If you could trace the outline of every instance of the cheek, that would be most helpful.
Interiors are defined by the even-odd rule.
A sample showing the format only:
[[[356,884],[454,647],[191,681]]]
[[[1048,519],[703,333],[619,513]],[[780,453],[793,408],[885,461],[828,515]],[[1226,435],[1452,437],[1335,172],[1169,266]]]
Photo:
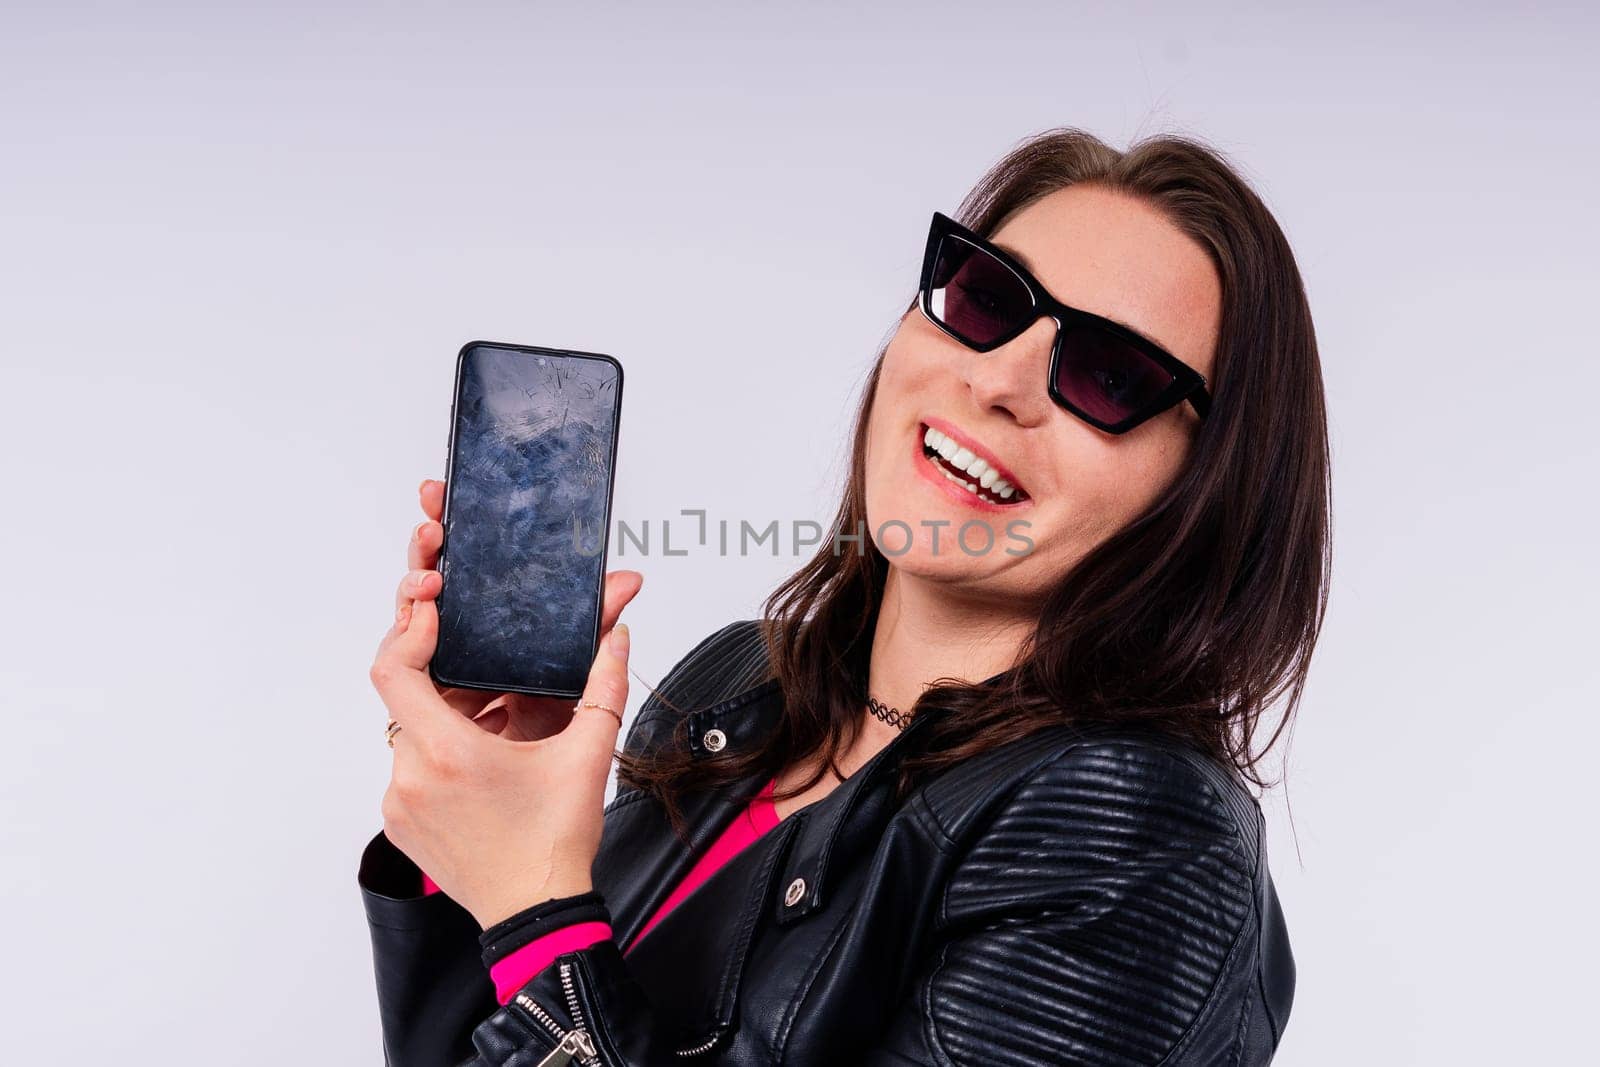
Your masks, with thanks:
[[[892,491],[895,480],[893,461],[892,435],[888,431],[885,406],[877,404],[870,416],[865,455],[865,499],[869,520],[875,515],[882,514],[886,507],[898,508],[898,501],[889,499],[887,495]]]
[[[900,325],[885,350],[879,374],[878,397],[895,403],[933,386],[959,383],[959,375],[951,361],[947,343],[937,332],[930,336],[922,330],[920,318],[907,317]]]
[[[916,402],[919,377],[913,355],[914,345],[908,343],[903,331],[891,342],[884,355],[868,425],[866,444],[866,462],[868,495],[869,499],[874,495],[875,486],[891,473],[897,458],[894,453],[901,428],[910,417],[910,411]]]
[[[1179,420],[1169,419],[1161,428],[1162,433],[1149,435],[1139,450],[1131,455],[1130,491],[1136,498],[1135,511],[1143,510],[1164,493],[1183,471],[1189,461],[1192,449],[1192,438]]]
[[[1093,494],[1093,501],[1084,508],[1095,519],[1094,536],[1097,541],[1110,536],[1130,523],[1149,508],[1166,490],[1181,469],[1186,457],[1178,441],[1152,437],[1143,441],[1125,443],[1130,447],[1115,449],[1103,459],[1103,466],[1087,481],[1086,490]]]
[[[896,406],[901,403],[912,387],[914,376],[912,372],[914,362],[907,353],[907,346],[897,343],[889,347],[885,354],[880,372],[875,403],[879,408]]]
[[[1031,516],[1039,551],[1047,553],[1055,564],[1070,564],[1117,531],[1136,515],[1148,498],[1146,486],[1153,474],[1147,469],[1150,457],[1141,450],[1128,448],[1133,442],[1109,440],[1093,432],[1073,426],[1052,441],[1051,452],[1059,459],[1050,477],[1050,499]]]

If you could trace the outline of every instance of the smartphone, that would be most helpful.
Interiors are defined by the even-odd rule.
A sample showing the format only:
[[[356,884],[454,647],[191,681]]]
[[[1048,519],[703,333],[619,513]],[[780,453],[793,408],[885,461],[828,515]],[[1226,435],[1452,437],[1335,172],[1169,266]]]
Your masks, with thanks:
[[[439,635],[429,674],[441,686],[577,698],[583,692],[598,646],[623,380],[621,363],[604,354],[475,340],[458,354],[449,436],[440,569],[444,583],[438,597]]]

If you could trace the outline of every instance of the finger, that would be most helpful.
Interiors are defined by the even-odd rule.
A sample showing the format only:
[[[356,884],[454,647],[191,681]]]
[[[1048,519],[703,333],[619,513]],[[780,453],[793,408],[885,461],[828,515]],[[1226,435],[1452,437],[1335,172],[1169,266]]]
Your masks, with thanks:
[[[390,647],[390,651],[397,664],[414,671],[424,671],[428,666],[436,647],[438,620],[436,604],[432,598],[417,598],[412,600],[409,623],[404,630],[396,635]]]
[[[607,573],[605,581],[600,629],[603,635],[614,627],[622,610],[641,589],[643,577],[641,572],[630,570],[620,570]]]
[[[441,524],[431,519],[424,519],[413,528],[407,547],[407,567],[412,570],[423,570],[436,569],[443,538],[443,528]]]
[[[397,608],[391,627],[385,633],[379,644],[373,663],[373,669],[376,670],[378,664],[384,657],[389,647],[405,630],[409,624],[413,601],[408,600],[404,604]]]
[[[412,601],[407,625],[402,629],[397,625],[384,640],[371,670],[371,679],[393,718],[410,730],[434,736],[449,736],[460,730],[478,733],[471,723],[441,697],[428,672],[429,663],[436,648],[438,628],[437,606],[431,598]]]
[[[437,522],[442,521],[443,507],[445,491],[445,484],[442,480],[424,479],[419,486],[419,501],[423,511],[427,518]]]
[[[401,580],[397,587],[395,605],[398,620],[402,609],[415,600],[432,599],[436,597],[442,586],[442,575],[436,570],[414,570],[407,573]]]
[[[594,757],[587,764],[602,789],[610,768],[621,726],[619,718],[624,712],[628,693],[627,666],[631,639],[626,623],[618,623],[601,642],[584,690],[570,722],[557,736],[578,744],[584,752]],[[617,717],[600,708],[583,706],[584,701],[594,701],[616,710]]]

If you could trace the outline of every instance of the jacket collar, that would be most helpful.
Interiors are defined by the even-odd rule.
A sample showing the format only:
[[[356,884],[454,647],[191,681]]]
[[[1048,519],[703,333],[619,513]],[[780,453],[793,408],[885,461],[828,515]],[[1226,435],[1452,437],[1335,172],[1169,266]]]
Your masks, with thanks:
[[[784,824],[793,823],[791,843],[780,860],[775,919],[780,925],[797,921],[823,907],[827,896],[831,861],[838,855],[853,853],[855,845],[875,840],[889,814],[898,760],[926,716],[918,716],[865,764],[823,798],[786,817]],[[688,714],[690,748],[696,759],[708,759],[724,752],[744,752],[764,745],[784,710],[783,696],[778,678],[769,678],[703,709]],[[765,776],[751,775],[730,787],[726,796],[730,804],[740,809],[765,786]]]
[[[699,890],[685,898],[661,924],[667,940],[654,932],[633,945],[644,919],[658,907],[669,885],[677,885],[694,860],[765,785],[765,774],[752,774],[719,791],[691,796],[686,805],[691,842],[662,857],[661,869],[640,880],[637,864],[648,849],[618,859],[630,872],[625,881],[642,889],[626,910],[617,915],[633,966],[641,975],[658,975],[659,987],[684,990],[684,1001],[673,1006],[673,1014],[685,1024],[691,1047],[714,1038],[734,1025],[735,1003],[753,936],[764,910],[780,926],[798,923],[827,905],[833,886],[830,873],[847,867],[862,851],[876,848],[893,813],[893,788],[899,761],[929,716],[918,715],[878,753],[825,797],[791,814],[727,863],[743,870],[737,878],[721,878],[721,892],[708,896]],[[785,706],[778,678],[769,678],[750,684],[741,683],[706,707],[686,713],[688,744],[694,759],[710,759],[722,753],[754,751],[767,744]],[[685,929],[683,922],[698,930],[695,956],[684,959],[682,938],[673,939],[666,927]],[[685,980],[685,967],[705,969],[703,980]],[[715,920],[689,913],[696,909],[715,913]],[[713,990],[713,997],[697,995],[695,990]]]
[[[690,751],[699,759],[710,758],[720,752],[730,749],[741,751],[760,745],[777,722],[783,706],[779,679],[774,677],[748,687],[707,707],[687,714]]]

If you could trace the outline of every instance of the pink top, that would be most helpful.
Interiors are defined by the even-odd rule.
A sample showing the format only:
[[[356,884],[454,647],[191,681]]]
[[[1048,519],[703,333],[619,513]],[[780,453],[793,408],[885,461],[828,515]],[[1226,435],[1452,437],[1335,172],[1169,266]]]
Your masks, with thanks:
[[[770,798],[777,782],[774,777],[712,844],[659,907],[624,953],[628,952],[667,914],[723,865],[779,822],[774,803]],[[539,937],[509,954],[489,969],[501,1005],[509,1002],[517,991],[561,954],[584,948],[613,935],[609,923],[590,921],[562,927]],[[422,881],[424,895],[439,892],[438,886],[423,872]]]

